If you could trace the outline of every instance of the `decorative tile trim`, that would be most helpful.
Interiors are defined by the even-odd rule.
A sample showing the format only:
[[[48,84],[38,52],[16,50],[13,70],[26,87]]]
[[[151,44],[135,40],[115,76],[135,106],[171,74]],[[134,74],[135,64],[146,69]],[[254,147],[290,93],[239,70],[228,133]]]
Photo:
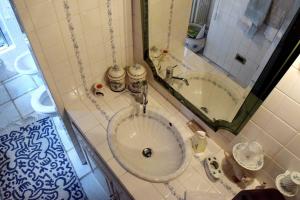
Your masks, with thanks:
[[[233,93],[229,91],[229,89],[216,82],[217,81],[208,78],[202,77],[201,78],[197,77],[192,77],[191,79],[199,80],[200,79],[204,81],[207,81],[211,83],[217,87],[223,90],[224,90],[225,94],[226,92],[227,94],[232,100],[236,105],[238,103],[238,99],[232,94]],[[166,55],[168,56],[175,61],[181,65],[185,68],[189,70],[192,70],[192,67],[186,64],[169,52]]]
[[[87,83],[86,76],[84,72],[84,66],[82,61],[80,52],[78,42],[76,38],[74,25],[73,25],[71,17],[70,8],[68,1],[69,0],[64,0],[64,10],[66,15],[66,19],[68,24],[68,27],[70,32],[71,38],[73,45],[74,50],[77,63],[79,67],[79,71],[82,84],[84,88],[84,92],[87,98],[93,103],[96,108],[105,118],[105,119],[109,121],[110,117],[101,107],[93,97],[91,94],[90,90]],[[109,4],[108,9],[110,8],[110,0],[106,0]],[[111,11],[108,10],[108,15],[109,13],[111,17]],[[113,36],[111,36],[112,42],[113,40]],[[112,48],[116,46],[112,45]],[[109,17],[110,19],[112,18],[110,17]],[[111,24],[111,22],[108,23]]]
[[[193,77],[188,78],[188,80],[200,80],[205,81],[224,91],[231,99],[234,103],[235,104],[239,103],[238,102],[237,98],[232,94],[233,93],[228,90],[230,89],[228,89],[216,81],[207,77],[191,76]],[[180,84],[178,87],[179,92],[180,90],[184,84],[182,83],[180,83]]]
[[[112,53],[112,57],[113,65],[114,68],[118,68],[117,64],[116,55],[116,49],[114,37],[114,33],[112,21],[112,15],[111,0],[107,0],[106,3],[107,8],[108,22],[110,37],[110,41]]]
[[[167,44],[167,45],[166,49],[169,50],[171,37],[172,27],[173,16],[174,0],[171,0],[169,12],[169,16],[168,27]]]
[[[171,183],[164,183],[164,184],[169,190],[174,197],[178,200],[184,200],[185,198],[180,196],[176,191],[174,187],[171,185],[169,184]]]

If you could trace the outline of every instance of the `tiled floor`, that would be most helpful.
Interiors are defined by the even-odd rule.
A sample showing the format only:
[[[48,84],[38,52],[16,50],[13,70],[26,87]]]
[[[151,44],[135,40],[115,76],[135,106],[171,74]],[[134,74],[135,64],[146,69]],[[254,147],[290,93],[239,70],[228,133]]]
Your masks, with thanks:
[[[0,81],[0,118],[1,116],[0,124],[0,128],[3,128],[11,122],[18,121],[16,120],[22,119],[31,114],[35,112],[34,111],[31,106],[31,95],[34,90],[43,83],[43,82],[39,75],[17,75],[15,73],[13,77],[8,75],[6,76],[2,75],[2,77],[9,77],[8,79]],[[7,71],[3,73],[7,73]]]
[[[15,105],[22,117],[24,117],[29,114],[30,114],[34,111],[31,105],[31,100],[32,92],[29,92],[21,96],[14,100],[14,103]]]
[[[17,76],[17,77],[13,79],[9,79],[9,81],[4,82],[5,87],[7,88],[8,92],[12,99],[14,99],[32,90],[37,88],[37,86],[33,79],[28,75],[23,75],[21,76]]]
[[[14,105],[11,101],[8,102],[1,105],[0,106],[0,127],[3,127],[7,125],[13,121],[16,121],[20,119],[20,116],[17,110]]]
[[[0,105],[4,103],[9,101],[10,99],[10,98],[7,91],[3,85],[1,85],[0,88]]]
[[[10,71],[0,69],[0,129],[4,127],[13,122],[17,121],[21,119],[25,119],[29,115],[34,115],[35,113],[31,105],[31,96],[34,91],[40,86],[44,84],[42,79],[39,74],[33,75],[20,75]],[[104,200],[109,199],[108,196],[102,186],[106,182],[100,170],[99,169],[95,170],[96,166],[93,162],[92,166],[94,170],[93,171],[89,165],[82,165],[80,160],[78,156],[62,122],[59,117],[53,117],[57,130],[64,147],[72,163],[85,191],[87,195],[89,200]]]
[[[105,184],[105,180],[103,175],[101,171],[97,167],[94,163],[91,163],[93,169],[93,171],[89,165],[82,165],[80,160],[68,135],[59,117],[53,117],[59,135],[64,146],[65,150],[66,150],[73,165],[77,174],[89,200],[105,200],[109,199],[107,194],[103,188],[102,184]]]
[[[1,65],[0,70],[0,82],[4,81],[16,75],[17,75],[17,73],[13,71],[6,70],[6,69],[5,67]]]
[[[29,115],[34,115],[35,113],[31,105],[31,96],[34,91],[40,86],[44,84],[42,80],[39,75],[19,75],[9,71],[9,74],[1,74],[1,68],[0,70],[0,129],[6,126],[11,123],[25,118]],[[73,165],[78,176],[87,195],[89,200],[104,200],[109,199],[108,196],[102,186],[106,182],[100,170],[93,171],[89,165],[82,165],[71,141],[68,135],[64,126],[59,117],[53,117],[58,132],[64,147]],[[96,165],[92,163],[93,169],[96,169]]]

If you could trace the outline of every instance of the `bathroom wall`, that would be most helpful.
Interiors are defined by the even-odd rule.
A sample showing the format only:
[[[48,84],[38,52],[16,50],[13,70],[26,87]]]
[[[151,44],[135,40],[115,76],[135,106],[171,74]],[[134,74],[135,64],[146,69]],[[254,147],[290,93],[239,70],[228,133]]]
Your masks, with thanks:
[[[300,170],[300,122],[299,124],[300,115],[300,55],[278,84],[255,114],[243,129],[239,135],[233,139],[232,144],[233,144],[241,140],[255,140],[262,144],[265,152],[268,156],[263,170],[273,179],[280,173],[284,172],[286,170]]]
[[[184,1],[176,0],[173,1],[173,7],[171,12],[172,1],[170,0],[160,1],[162,0],[151,0],[148,5],[149,11],[149,47],[155,46],[160,49],[164,49],[168,48],[173,53],[178,51],[178,55],[182,56],[183,52],[183,48],[186,36],[190,14],[191,5],[193,0],[188,0]],[[171,18],[171,25],[169,28],[169,21]]]
[[[204,55],[220,66],[228,72],[242,84],[246,87],[250,82],[252,77],[271,43],[271,42],[264,38],[263,33],[257,33],[254,38],[249,38],[243,31],[238,22],[243,16],[249,0],[234,1],[230,0],[220,0],[215,3],[215,5],[210,25],[204,53]],[[237,53],[247,59],[246,64],[242,64],[234,59]]]
[[[169,14],[165,12],[170,9],[171,0],[159,1],[161,0],[152,0],[148,2],[149,12],[149,36],[156,36],[154,37],[149,37],[149,47],[150,49],[153,45],[160,49],[166,49],[167,47],[168,33],[168,28]],[[152,27],[161,27],[159,28],[150,28]],[[162,18],[161,16],[166,16]]]
[[[71,91],[78,92],[77,88],[82,85],[79,68],[76,59],[64,11],[63,0],[14,0],[19,15],[24,26],[43,73],[61,113],[64,107],[63,99],[68,98],[67,93]],[[70,5],[71,17],[75,31],[84,68],[84,72],[89,86],[96,81],[104,82],[105,70],[112,64],[111,48],[110,44],[106,0],[89,0],[85,1],[79,0],[68,0]],[[112,17],[118,65],[124,67],[133,63],[133,52],[131,20],[131,0],[112,0]]]

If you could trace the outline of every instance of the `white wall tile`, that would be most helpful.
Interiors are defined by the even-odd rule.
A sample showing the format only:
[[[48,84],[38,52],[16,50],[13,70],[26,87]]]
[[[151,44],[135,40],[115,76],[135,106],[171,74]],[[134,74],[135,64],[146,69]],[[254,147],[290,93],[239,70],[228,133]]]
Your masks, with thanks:
[[[83,12],[94,8],[99,7],[99,5],[101,1],[96,0],[92,0],[86,1],[79,0],[78,3],[79,8],[80,12]]]
[[[269,110],[274,113],[275,112],[278,110],[279,106],[285,95],[281,91],[276,88],[274,88],[273,91],[272,91],[264,102],[263,104],[265,108],[266,107]]]
[[[294,72],[291,73],[293,73],[295,78],[294,79],[296,80],[290,81],[292,84],[292,85],[288,91],[285,91],[286,96],[287,95],[298,103],[300,103],[300,83],[299,85],[300,79],[300,72],[299,70],[292,67],[291,68],[290,70]]]
[[[70,33],[66,18],[63,1],[59,0],[14,0],[16,6],[26,30],[36,56],[46,80],[55,98],[56,102],[61,102],[58,106],[63,111],[62,95],[67,92],[82,84],[79,68],[76,60]],[[107,10],[106,1],[92,0],[85,1],[79,0],[69,0],[70,12],[75,35],[79,46],[81,59],[83,63],[84,73],[89,84],[98,77],[104,77],[106,70],[111,64],[111,55],[109,43],[110,38],[108,24]],[[133,44],[131,32],[124,32],[132,29],[131,26],[132,17],[131,12],[131,1],[124,2],[120,0],[112,1],[112,13],[115,41],[117,48],[117,63],[125,67],[125,63],[133,63],[133,57],[132,52]]]
[[[281,150],[282,147],[278,141],[277,141],[272,137],[268,134],[262,130],[255,140],[262,145],[263,149],[265,154],[270,156],[272,157]]]
[[[56,64],[64,61],[67,60],[67,53],[65,48],[63,44],[62,43],[58,43],[54,46],[53,46],[46,48],[43,49],[44,54],[46,59],[49,66],[50,67],[55,66]]]
[[[272,116],[273,115],[270,111],[266,109],[262,106],[256,111],[256,112],[253,116],[251,120],[255,123],[260,127],[261,127],[261,128],[266,130],[266,128],[269,122],[269,120]]]
[[[27,5],[31,7],[31,6],[35,6],[36,5],[44,2],[46,0],[23,0],[25,1]]]
[[[92,29],[98,27],[100,27],[102,25],[100,20],[98,19],[101,19],[100,9],[98,7],[93,9],[83,12],[80,14],[82,21],[83,29],[86,30]]]
[[[299,172],[300,166],[300,162],[299,158],[298,158],[293,154],[285,148],[282,148],[280,152],[274,157],[275,161],[285,169],[288,170],[298,170]]]
[[[56,16],[55,10],[51,2],[52,1],[40,1],[37,3],[32,4],[26,1],[25,1],[27,5],[29,13],[30,13],[31,19],[36,29],[37,28],[41,28],[51,24],[55,23],[57,19]]]
[[[293,64],[293,68],[294,67],[299,70],[300,70],[300,57],[298,57]]]
[[[40,43],[42,47],[42,48],[46,48],[51,47],[59,43],[61,43],[63,42],[62,35],[60,31],[58,23],[53,23],[55,24],[52,24],[43,28],[37,30],[37,35],[39,39]]]
[[[298,102],[300,87],[299,89],[300,79],[300,75],[298,70],[294,67],[291,67],[281,80],[252,118],[246,125],[241,132],[239,136],[243,136],[247,138],[254,138],[262,144],[265,151],[270,157],[266,157],[266,164],[264,167],[264,173],[268,173],[273,179],[280,173],[284,172],[286,170],[299,170],[300,166],[300,138],[299,133],[300,129],[300,125],[299,121],[300,117],[300,105]],[[297,65],[297,61],[293,64],[293,65]],[[298,59],[299,61],[300,55]]]
[[[53,66],[50,70],[54,76],[54,79],[57,81],[59,81],[67,77],[71,77],[70,76],[72,73],[72,68],[69,61],[67,60],[64,61],[59,63],[58,62],[55,66],[54,64]]]
[[[290,93],[290,91],[293,85],[294,85],[297,78],[297,72],[296,74],[297,70],[294,68],[290,68],[286,73],[282,79],[280,81],[277,86],[277,88],[281,91],[286,94],[289,93]]]
[[[266,124],[265,131],[268,133],[280,143],[284,145],[285,145],[295,136],[296,132],[296,130],[291,127],[285,122],[283,121],[273,114],[272,114],[268,120],[268,123]]]
[[[300,125],[299,121],[300,117],[300,105],[289,97],[285,97],[279,105],[279,108],[277,112],[275,112],[276,115],[298,131],[300,131]]]
[[[295,137],[293,137],[287,145],[286,144],[287,149],[297,156],[300,157],[300,135],[298,134],[296,134]]]

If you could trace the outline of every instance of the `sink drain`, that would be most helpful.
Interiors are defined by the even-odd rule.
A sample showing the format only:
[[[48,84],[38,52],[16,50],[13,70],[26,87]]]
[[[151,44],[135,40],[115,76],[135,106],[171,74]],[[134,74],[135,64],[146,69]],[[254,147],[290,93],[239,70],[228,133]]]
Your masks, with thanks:
[[[148,158],[152,156],[152,149],[150,148],[145,148],[144,150],[143,148],[142,155],[147,158]]]

